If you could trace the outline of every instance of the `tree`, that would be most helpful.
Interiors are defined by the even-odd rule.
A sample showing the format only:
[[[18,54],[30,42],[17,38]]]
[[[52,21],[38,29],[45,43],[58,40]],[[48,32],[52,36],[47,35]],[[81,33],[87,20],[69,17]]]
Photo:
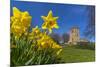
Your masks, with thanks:
[[[69,41],[69,34],[65,33],[62,35],[63,42],[66,43]]]
[[[88,16],[88,21],[87,25],[85,29],[85,32],[84,33],[86,37],[90,38],[94,38],[95,36],[95,6],[90,6],[92,7],[88,6],[87,8]]]
[[[61,40],[61,39],[60,35],[56,33],[52,33],[51,35],[50,33],[51,38],[59,44]]]

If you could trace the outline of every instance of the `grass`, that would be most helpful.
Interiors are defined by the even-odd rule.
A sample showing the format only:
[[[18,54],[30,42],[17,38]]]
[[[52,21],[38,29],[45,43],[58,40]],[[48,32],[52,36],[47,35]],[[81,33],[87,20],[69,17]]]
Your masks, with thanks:
[[[64,47],[62,53],[61,54],[62,62],[66,63],[70,63],[81,62],[91,62],[95,61],[95,50],[85,49],[78,48],[70,46],[66,46],[68,47]]]

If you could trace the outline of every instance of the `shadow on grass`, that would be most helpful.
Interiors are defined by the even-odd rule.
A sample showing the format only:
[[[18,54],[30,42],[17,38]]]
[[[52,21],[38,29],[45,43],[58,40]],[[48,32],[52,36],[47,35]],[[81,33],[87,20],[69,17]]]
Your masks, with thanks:
[[[84,49],[95,50],[95,44],[87,44],[83,45],[79,44],[78,45],[72,46],[72,47],[80,49]]]

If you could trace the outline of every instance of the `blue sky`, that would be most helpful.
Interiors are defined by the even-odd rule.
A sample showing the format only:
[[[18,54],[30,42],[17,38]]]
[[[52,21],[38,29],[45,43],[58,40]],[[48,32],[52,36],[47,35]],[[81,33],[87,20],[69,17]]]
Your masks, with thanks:
[[[74,26],[78,26],[80,29],[80,37],[83,38],[84,36],[83,34],[85,30],[84,30],[88,22],[88,17],[89,19],[88,14],[87,7],[91,7],[93,6],[82,5],[66,4],[61,4],[49,3],[33,2],[17,1],[12,1],[11,6],[11,10],[12,12],[12,7],[16,7],[22,11],[28,11],[32,17],[32,25],[34,28],[37,24],[40,28],[42,24],[43,22],[43,21],[41,17],[41,16],[45,15],[43,16],[47,16],[47,15],[50,9],[51,10],[52,10],[54,16],[58,16],[59,18],[57,21],[59,26],[61,27],[58,29],[56,29],[52,30],[56,33],[62,34],[65,33],[69,32],[70,28]]]

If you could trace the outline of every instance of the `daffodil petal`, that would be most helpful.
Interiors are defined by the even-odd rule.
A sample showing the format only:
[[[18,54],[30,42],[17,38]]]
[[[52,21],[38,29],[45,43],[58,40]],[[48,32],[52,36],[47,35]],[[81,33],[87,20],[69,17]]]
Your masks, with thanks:
[[[58,29],[59,27],[56,23],[54,27]]]
[[[46,29],[47,27],[46,23],[43,23],[42,25],[42,29]]]
[[[50,10],[47,17],[48,19],[53,17],[52,11]]]
[[[20,10],[15,7],[13,7],[13,15],[18,18],[22,15],[21,14]]]
[[[60,17],[54,17],[53,20],[55,20],[55,21]]]
[[[45,21],[46,21],[46,17],[45,16],[41,16],[41,18]]]
[[[22,13],[22,16],[26,17],[29,16],[29,13],[26,11]]]

